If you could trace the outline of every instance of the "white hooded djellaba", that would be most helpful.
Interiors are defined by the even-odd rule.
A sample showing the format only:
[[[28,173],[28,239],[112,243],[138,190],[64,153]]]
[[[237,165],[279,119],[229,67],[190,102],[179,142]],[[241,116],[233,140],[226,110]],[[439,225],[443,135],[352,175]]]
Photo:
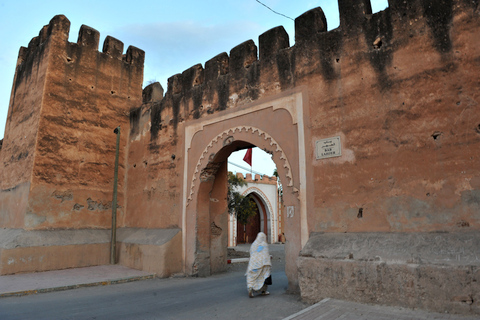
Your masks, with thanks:
[[[252,296],[254,291],[259,291],[261,290],[263,294],[268,294],[266,291],[265,279],[271,275],[271,260],[265,233],[259,232],[255,240],[252,244],[250,248],[250,258],[246,274],[247,286],[248,291],[250,296]]]

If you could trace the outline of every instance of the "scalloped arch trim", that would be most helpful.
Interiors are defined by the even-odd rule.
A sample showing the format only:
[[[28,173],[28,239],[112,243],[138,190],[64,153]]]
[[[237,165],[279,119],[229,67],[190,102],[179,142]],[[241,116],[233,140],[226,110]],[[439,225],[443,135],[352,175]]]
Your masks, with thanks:
[[[207,156],[213,147],[217,145],[219,142],[223,142],[225,138],[238,132],[239,133],[243,131],[260,137],[267,141],[268,139],[270,142],[270,146],[274,147],[276,152],[281,152],[279,160],[283,162],[283,166],[286,171],[286,177],[288,181],[287,186],[293,188],[294,184],[291,166],[284,152],[274,138],[259,128],[248,126],[237,126],[226,130],[219,134],[208,144],[197,162],[193,176],[190,185],[190,191],[187,200],[187,207],[192,199],[197,180],[205,181],[215,176],[218,166],[213,165],[209,166],[211,159]]]

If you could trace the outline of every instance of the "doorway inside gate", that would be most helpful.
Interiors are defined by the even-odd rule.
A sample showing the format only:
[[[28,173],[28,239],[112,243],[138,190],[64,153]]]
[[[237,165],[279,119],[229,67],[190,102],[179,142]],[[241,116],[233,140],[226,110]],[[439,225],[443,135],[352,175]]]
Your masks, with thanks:
[[[255,213],[248,221],[246,224],[237,221],[237,226],[236,241],[237,244],[248,244],[253,243],[257,234],[261,231],[264,232],[261,230],[260,219],[260,211],[257,204],[250,195],[248,196],[250,201],[254,207]]]

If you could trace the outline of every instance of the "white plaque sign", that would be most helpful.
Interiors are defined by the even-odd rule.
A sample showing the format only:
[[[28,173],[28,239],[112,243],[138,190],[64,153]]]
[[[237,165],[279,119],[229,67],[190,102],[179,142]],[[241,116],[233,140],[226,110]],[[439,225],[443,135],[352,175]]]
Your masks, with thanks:
[[[316,159],[322,159],[341,156],[341,144],[340,137],[338,136],[336,137],[335,137],[319,140],[316,141]]]

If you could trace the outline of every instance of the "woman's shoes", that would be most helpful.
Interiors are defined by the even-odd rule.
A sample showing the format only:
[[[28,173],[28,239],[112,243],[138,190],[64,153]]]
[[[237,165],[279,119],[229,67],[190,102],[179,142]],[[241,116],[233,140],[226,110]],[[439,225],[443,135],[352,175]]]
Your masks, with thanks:
[[[249,289],[248,292],[249,297],[252,298],[254,297],[253,289]],[[268,291],[262,291],[261,294],[262,296],[266,296],[270,294]]]

